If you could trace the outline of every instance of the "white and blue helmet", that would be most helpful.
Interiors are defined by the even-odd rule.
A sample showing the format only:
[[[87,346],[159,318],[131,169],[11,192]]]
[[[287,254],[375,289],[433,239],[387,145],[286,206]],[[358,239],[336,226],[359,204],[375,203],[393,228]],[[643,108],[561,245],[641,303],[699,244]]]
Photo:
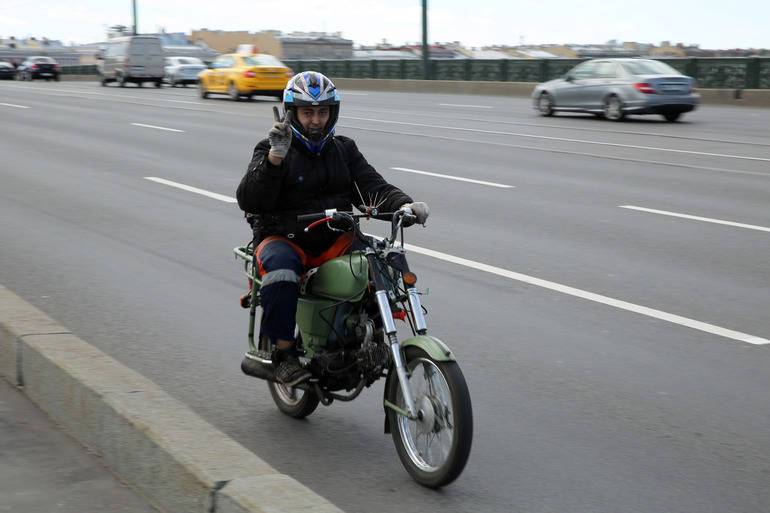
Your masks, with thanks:
[[[339,116],[340,98],[335,86],[329,78],[319,72],[311,71],[303,71],[290,78],[284,91],[283,102],[285,111],[294,110],[292,125],[292,130],[295,136],[313,153],[319,154],[329,140],[333,137],[336,124]],[[321,134],[308,134],[299,122],[296,111],[297,107],[311,107],[314,106],[328,106],[330,110],[330,117]]]

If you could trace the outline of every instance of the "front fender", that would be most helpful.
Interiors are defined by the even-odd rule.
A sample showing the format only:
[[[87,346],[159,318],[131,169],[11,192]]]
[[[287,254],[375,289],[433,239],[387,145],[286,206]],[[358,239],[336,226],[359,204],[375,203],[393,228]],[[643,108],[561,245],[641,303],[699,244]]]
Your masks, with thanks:
[[[400,342],[401,348],[405,350],[407,347],[414,346],[419,348],[426,352],[430,357],[437,361],[455,361],[455,358],[449,347],[440,340],[434,337],[427,335],[418,335]]]
[[[427,335],[418,335],[399,342],[403,352],[408,347],[417,347],[423,350],[433,359],[437,361],[455,361],[454,355],[446,344],[434,337]],[[385,387],[383,388],[384,399],[388,399],[388,394],[393,380],[398,380],[395,369],[391,366],[387,376]],[[387,407],[384,407],[386,415],[384,421],[384,431],[386,434],[391,432],[391,428],[387,414]]]

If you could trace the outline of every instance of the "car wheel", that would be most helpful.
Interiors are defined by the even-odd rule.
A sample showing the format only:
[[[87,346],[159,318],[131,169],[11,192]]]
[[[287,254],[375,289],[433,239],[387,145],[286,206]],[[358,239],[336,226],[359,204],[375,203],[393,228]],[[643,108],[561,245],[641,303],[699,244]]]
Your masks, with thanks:
[[[101,86],[106,87],[107,83],[107,82],[106,78],[102,77],[100,81]]]
[[[158,80],[154,82],[155,87],[158,88],[162,88],[162,81],[160,80]]]
[[[623,105],[620,99],[615,95],[611,95],[605,100],[604,105],[604,117],[611,121],[620,121],[624,119],[625,115],[623,109]]]
[[[126,83],[125,78],[122,74],[118,75],[117,76],[116,80],[117,80],[120,87],[125,87]]]
[[[228,94],[233,101],[240,101],[241,97],[234,82],[230,82],[228,86]]]
[[[209,94],[203,83],[204,82],[200,82],[199,87],[199,93],[201,98],[203,99],[207,99],[209,95]]]
[[[188,84],[185,82],[182,84],[183,88],[186,88]]]
[[[668,113],[664,113],[663,116],[667,122],[676,122],[680,117],[682,113],[680,112],[672,112]]]
[[[548,92],[543,92],[538,98],[538,110],[542,116],[547,117],[552,116],[554,112],[553,107],[553,101],[551,96]]]
[[[54,78],[54,81],[59,82],[61,79],[60,75],[56,75]]]

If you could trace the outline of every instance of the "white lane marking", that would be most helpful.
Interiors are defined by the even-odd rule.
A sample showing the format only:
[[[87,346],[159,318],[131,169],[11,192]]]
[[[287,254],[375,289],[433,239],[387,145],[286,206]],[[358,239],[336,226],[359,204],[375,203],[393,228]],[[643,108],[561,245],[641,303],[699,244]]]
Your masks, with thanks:
[[[750,175],[755,176],[770,177],[770,173],[719,168],[681,163],[643,159],[568,150],[561,150],[548,147],[542,147],[485,140],[481,140],[435,135],[418,132],[393,131],[377,128],[360,127],[338,123],[337,127],[363,131],[390,134],[401,136],[418,137],[457,142],[471,142],[475,144],[483,144],[502,147],[566,155],[574,155],[600,159],[649,164],[689,169],[697,171],[708,171],[724,173]]]
[[[199,105],[205,105],[205,103],[201,102],[193,101],[179,100],[167,99],[166,99],[162,101],[164,101],[177,103],[181,103]]]
[[[205,103],[162,98],[149,94],[145,96],[136,96],[123,93],[119,93],[113,94],[93,91],[81,90],[69,88],[57,89],[54,91],[46,91],[41,89],[28,86],[10,85],[5,87],[13,88],[21,90],[32,92],[47,96],[60,96],[85,99],[89,96],[106,97],[104,98],[132,99],[162,102],[189,103],[201,105],[205,105]],[[173,96],[187,98],[195,98],[191,95],[179,95],[160,93],[164,96]],[[102,98],[92,98],[95,99],[104,99]]]
[[[684,154],[757,161],[770,162],[770,158],[755,157],[727,154],[703,152],[688,150],[625,144],[548,136],[511,132],[476,129],[452,126],[434,125],[388,120],[355,117],[345,116],[344,119],[348,119],[387,124],[391,124],[441,129],[445,130],[462,131],[498,135],[506,135],[510,136],[543,140],[570,142],[593,145],[636,149]]]
[[[139,123],[131,123],[131,125],[141,127],[154,129],[166,131],[179,132],[184,132],[186,131],[182,130],[151,125]]]
[[[9,107],[27,109],[31,107],[21,105],[6,103],[0,103],[0,105]]]
[[[439,103],[439,106],[453,107],[464,108],[476,108],[489,109],[493,108],[491,106],[481,105],[475,105],[459,104]]]
[[[762,226],[734,222],[711,218],[702,217],[668,211],[659,210],[636,206],[630,205],[620,205],[619,208],[639,211],[663,215],[687,219],[713,223],[761,231],[770,232],[770,228]]]
[[[231,197],[194,187],[157,177],[143,177],[146,179],[158,183],[205,196],[221,201],[229,203],[237,203],[236,199]]]
[[[770,344],[770,340],[756,336],[736,331],[677,315],[620,300],[553,282],[530,276],[425,248],[406,244],[405,247],[410,251],[503,277],[537,286],[584,299],[680,325],[716,335],[751,344],[758,345]]]
[[[391,167],[390,169],[398,171],[406,172],[430,176],[466,182],[501,188],[514,188],[514,186],[479,180],[472,179],[461,177],[418,170],[399,167]]]
[[[408,244],[404,246],[410,251],[473,269],[544,288],[554,291],[621,309],[727,338],[756,345],[763,345],[770,344],[770,340],[756,336],[736,331],[688,318],[616,299],[527,275],[425,248]],[[230,203],[235,203],[237,199],[162,179],[153,177],[144,178],[207,196]]]
[[[730,140],[678,135],[667,133],[660,133],[610,129],[590,128],[580,125],[561,125],[547,124],[540,122],[534,123],[530,122],[503,120],[495,118],[481,118],[449,116],[445,114],[438,114],[421,111],[420,116],[443,120],[480,122],[478,123],[511,125],[541,128],[569,130],[575,132],[592,132],[614,134],[635,135],[675,139],[722,143],[740,145],[769,147],[770,143]],[[353,105],[346,107],[345,112],[358,111],[371,113],[398,114],[403,114],[410,117],[414,116],[414,112],[408,111],[375,109]],[[580,120],[591,120],[586,116],[585,118],[574,118]]]

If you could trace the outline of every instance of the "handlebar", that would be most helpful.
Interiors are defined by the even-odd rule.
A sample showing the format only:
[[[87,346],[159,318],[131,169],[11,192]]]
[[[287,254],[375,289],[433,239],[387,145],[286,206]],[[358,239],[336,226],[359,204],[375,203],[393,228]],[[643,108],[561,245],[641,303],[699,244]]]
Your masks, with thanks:
[[[331,222],[347,222],[359,239],[365,240],[366,236],[359,230],[357,219],[373,217],[370,211],[364,214],[354,214],[350,212],[339,212],[335,209],[329,209],[321,213],[317,213],[297,215],[297,222],[311,222],[305,229],[305,233],[321,225]],[[387,241],[391,244],[395,243],[396,236],[399,228],[410,226],[417,222],[417,217],[408,209],[401,209],[394,212],[378,212],[374,214],[378,217],[391,217],[391,237]]]
[[[314,221],[328,217],[325,213],[315,213],[313,214],[309,214],[297,215],[297,222],[307,222]]]

